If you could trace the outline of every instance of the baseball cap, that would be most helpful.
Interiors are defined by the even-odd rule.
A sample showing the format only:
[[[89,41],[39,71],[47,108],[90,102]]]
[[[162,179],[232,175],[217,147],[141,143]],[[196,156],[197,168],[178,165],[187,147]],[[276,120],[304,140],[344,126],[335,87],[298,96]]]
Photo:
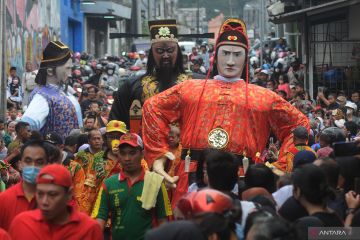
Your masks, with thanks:
[[[345,106],[346,107],[354,109],[354,111],[357,111],[357,105],[355,103],[351,102],[347,102]]]
[[[317,155],[312,151],[306,150],[302,150],[295,154],[293,162],[293,165],[294,169],[299,167],[302,165],[314,162],[317,158]]]
[[[269,75],[269,71],[265,69],[260,71],[262,72],[260,73],[263,73],[267,75]]]
[[[305,127],[301,126],[297,126],[299,127],[296,127],[293,131],[294,136],[300,139],[308,139],[309,135],[308,131]]]
[[[71,187],[72,185],[72,180],[71,175],[68,169],[62,165],[60,164],[51,164],[46,166],[41,169],[38,176],[37,175],[36,183],[39,184],[53,184],[65,187]],[[43,176],[48,175],[52,177],[53,178],[48,178]]]
[[[141,50],[137,53],[140,55],[141,53],[141,55],[145,55],[145,52],[142,50]]]
[[[338,96],[337,99],[338,102],[346,102],[346,97],[344,96]]]
[[[45,141],[53,144],[63,144],[63,142],[62,138],[58,133],[54,132],[51,132],[45,135]]]
[[[126,124],[124,122],[115,120],[113,120],[109,122],[106,126],[106,130],[107,134],[109,132],[120,132],[124,133],[124,134],[128,132],[128,130],[126,128]]]
[[[127,144],[133,147],[138,147],[143,148],[143,142],[140,136],[134,133],[126,133],[120,137],[119,146],[124,145],[122,144]]]

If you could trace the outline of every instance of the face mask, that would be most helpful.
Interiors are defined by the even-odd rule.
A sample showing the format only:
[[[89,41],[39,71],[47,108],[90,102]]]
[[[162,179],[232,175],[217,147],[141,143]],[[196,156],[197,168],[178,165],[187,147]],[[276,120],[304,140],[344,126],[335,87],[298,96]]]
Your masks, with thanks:
[[[109,70],[106,72],[110,75],[112,75],[114,71],[113,70]]]
[[[19,82],[18,80],[13,80],[13,84],[17,85]]]
[[[31,166],[26,166],[28,167],[24,167],[22,171],[22,177],[24,181],[31,184],[35,184],[36,182],[36,178],[38,175],[40,171],[40,169],[39,167]]]

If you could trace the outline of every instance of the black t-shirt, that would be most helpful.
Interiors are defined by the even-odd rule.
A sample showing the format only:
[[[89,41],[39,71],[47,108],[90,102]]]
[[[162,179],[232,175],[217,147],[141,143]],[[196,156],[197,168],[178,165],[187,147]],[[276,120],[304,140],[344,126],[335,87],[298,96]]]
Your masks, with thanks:
[[[311,215],[312,216],[316,217],[319,219],[324,223],[324,227],[343,227],[344,225],[342,221],[338,216],[336,213],[318,212]]]

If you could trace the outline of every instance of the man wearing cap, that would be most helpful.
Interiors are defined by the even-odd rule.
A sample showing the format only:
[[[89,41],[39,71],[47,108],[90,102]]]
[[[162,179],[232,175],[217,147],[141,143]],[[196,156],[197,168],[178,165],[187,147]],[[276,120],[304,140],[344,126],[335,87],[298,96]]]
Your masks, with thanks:
[[[44,166],[48,164],[48,153],[45,147],[43,142],[27,142],[22,148],[20,153],[21,157],[20,164],[20,168],[22,171],[22,181],[13,186],[0,194],[0,228],[8,230],[13,219],[20,213],[26,211],[31,210],[36,208],[35,198],[36,178],[39,172]]]
[[[164,184],[162,184],[160,189],[157,193],[155,206],[149,210],[144,209],[140,201],[144,186],[145,171],[140,164],[143,157],[143,143],[141,139],[137,134],[128,133],[121,136],[119,143],[119,158],[122,168],[120,173],[112,176],[104,181],[100,190],[92,216],[96,218],[103,230],[110,213],[112,226],[111,233],[112,239],[133,239],[131,240],[143,239],[146,231],[151,228],[153,223],[162,223],[166,221],[166,217],[171,215],[171,209]]]
[[[45,141],[52,144],[60,150],[62,154],[62,159],[61,164],[66,167],[67,167],[70,172],[74,185],[73,186],[73,191],[72,189],[74,199],[77,205],[80,205],[83,194],[83,184],[85,180],[85,174],[83,169],[79,163],[74,160],[74,156],[71,152],[64,151],[64,145],[61,136],[54,132],[50,132],[52,133],[48,133],[45,137]],[[70,137],[72,136],[68,136],[65,140]]]
[[[139,57],[136,61],[134,65],[135,66],[139,67],[143,69],[147,68],[146,67],[147,61],[148,59],[146,58],[145,51],[141,50],[138,53]]]
[[[264,87],[266,87],[266,84],[269,79],[269,71],[265,69],[261,70],[258,76],[259,82],[259,84],[257,85]]]
[[[112,144],[114,140],[119,140],[121,136],[127,133],[128,131],[124,122],[119,121],[115,120],[111,120],[107,125],[106,128],[106,135],[105,133],[107,149],[105,150],[104,157],[106,160],[106,164],[105,169],[107,173],[107,174],[106,178],[111,176],[116,173],[120,172],[120,168],[118,160],[117,150],[117,146],[113,146]]]
[[[69,92],[74,90],[66,84],[68,84],[68,78],[71,74],[72,61],[70,49],[60,41],[51,41],[46,47],[43,52],[43,58],[40,65],[40,68],[36,76],[35,81],[38,85],[32,92],[30,95],[30,103],[21,120],[30,124],[32,130],[38,130],[44,135],[50,132],[57,132],[63,139],[68,135],[72,129],[76,129],[82,127],[82,118],[80,105],[75,97]]]
[[[301,151],[308,151],[313,153],[316,157],[316,154],[313,149],[309,146],[308,147],[307,143],[309,139],[309,133],[307,129],[307,128],[301,126],[297,127],[293,130],[293,141],[294,145],[290,147],[286,153],[286,157],[287,161],[285,171],[290,173],[293,169],[294,163],[294,159],[297,153]],[[276,166],[277,162],[273,164]]]
[[[189,175],[191,179],[196,170],[197,160],[204,149],[211,147],[234,153],[240,163],[244,155],[254,160],[264,149],[271,129],[282,143],[279,160],[281,168],[285,168],[286,160],[285,154],[288,148],[293,145],[292,136],[292,129],[299,125],[309,128],[308,118],[275,93],[267,89],[248,83],[248,72],[247,59],[249,47],[244,22],[238,19],[228,19],[221,27],[216,46],[215,61],[213,65],[213,71],[214,79],[208,80],[188,80],[173,87],[147,100],[143,106],[142,133],[145,145],[145,158],[153,169],[158,172],[163,170],[167,159],[174,159],[169,150],[166,137],[169,130],[169,123],[179,122],[182,147],[182,160],[177,175],[180,179],[177,184],[178,194],[182,195],[187,192]],[[173,177],[164,174],[165,179],[171,183],[175,182]]]
[[[126,126],[130,126],[130,117],[129,112],[131,104],[135,100],[139,100],[143,104],[145,100],[187,79],[187,76],[184,71],[183,66],[181,50],[178,44],[178,40],[176,22],[175,20],[154,20],[149,22],[149,30],[151,37],[151,47],[149,51],[146,74],[140,78],[131,78],[125,81],[114,95],[114,102],[110,114],[110,120],[119,120],[124,122]]]
[[[58,164],[53,164],[45,167],[41,170],[36,180],[36,200],[38,209],[32,211],[28,211],[20,214],[14,219],[9,231],[10,235],[13,240],[22,239],[103,239],[103,235],[99,226],[95,221],[85,214],[77,211],[75,207],[69,204],[72,194],[72,182],[70,173],[66,168]]]
[[[345,106],[346,110],[346,117],[347,121],[352,121],[359,125],[360,122],[360,118],[356,116],[357,112],[357,108],[358,109],[356,104],[352,102],[348,101]]]
[[[44,138],[45,141],[50,143],[54,145],[61,153],[61,164],[68,166],[70,162],[71,159],[73,159],[73,155],[72,154],[68,154],[65,150],[64,152],[64,143],[62,138],[58,133],[54,132],[49,132]]]

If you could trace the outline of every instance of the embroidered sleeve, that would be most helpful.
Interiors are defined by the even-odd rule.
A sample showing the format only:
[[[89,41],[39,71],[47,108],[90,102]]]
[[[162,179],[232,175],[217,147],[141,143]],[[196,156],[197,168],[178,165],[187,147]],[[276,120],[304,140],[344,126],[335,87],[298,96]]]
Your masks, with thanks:
[[[182,84],[179,84],[171,88],[148,99],[145,103],[143,107],[142,125],[143,124],[142,134],[144,142],[145,152],[145,158],[150,168],[152,167],[152,163],[158,158],[167,152],[169,152],[167,140],[167,135],[169,131],[169,124],[173,122],[177,122],[180,117],[181,91]]]
[[[270,121],[274,131],[277,137],[282,143],[278,160],[274,165],[282,170],[287,171],[290,166],[287,166],[287,158],[286,153],[291,146],[294,146],[293,141],[293,137],[292,130],[299,126],[303,126],[309,129],[310,127],[309,122],[306,116],[293,106],[284,100],[279,98],[273,102],[273,103],[270,115]]]

